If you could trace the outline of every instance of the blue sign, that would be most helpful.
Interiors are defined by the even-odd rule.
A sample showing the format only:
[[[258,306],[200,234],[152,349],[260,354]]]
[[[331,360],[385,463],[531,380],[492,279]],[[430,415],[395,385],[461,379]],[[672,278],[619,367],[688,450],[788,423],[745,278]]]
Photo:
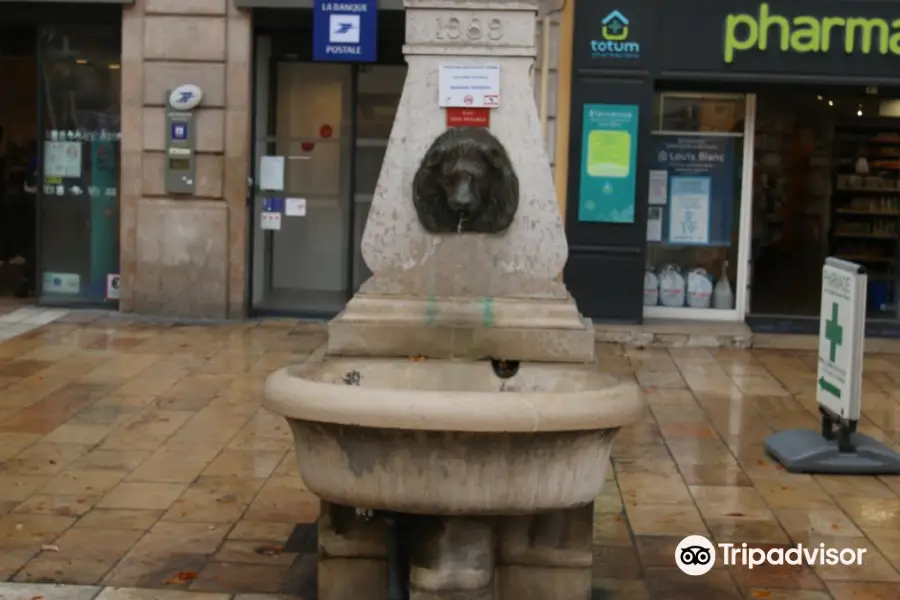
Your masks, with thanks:
[[[735,214],[736,190],[741,190],[738,182],[739,170],[735,170],[736,149],[744,142],[742,137],[667,135],[652,135],[651,174],[665,172],[667,194],[662,201],[668,205],[662,207],[668,214],[663,220],[662,238],[672,244],[730,246]]]
[[[639,107],[634,105],[585,104],[583,108],[582,148],[578,220],[584,222],[633,223],[635,218],[638,125]]]
[[[313,61],[357,62],[372,63],[377,61],[377,0],[357,0],[346,2],[314,0]]]
[[[173,122],[171,125],[171,136],[172,140],[182,141],[187,140],[188,134],[188,124],[185,122]]]
[[[284,198],[278,197],[265,197],[263,200],[263,212],[267,212],[282,213],[284,210]]]

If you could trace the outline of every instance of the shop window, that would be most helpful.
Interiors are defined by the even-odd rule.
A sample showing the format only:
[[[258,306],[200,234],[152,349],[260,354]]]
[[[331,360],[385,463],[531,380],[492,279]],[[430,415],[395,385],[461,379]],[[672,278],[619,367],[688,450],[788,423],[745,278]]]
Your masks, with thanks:
[[[656,95],[654,109],[656,130],[666,132],[743,133],[746,104],[744,96],[717,96],[693,94],[660,93]]]
[[[42,91],[40,123],[42,131],[40,198],[40,258],[43,298],[73,301],[101,302],[108,298],[107,276],[118,272],[119,246],[119,216],[120,68],[120,30],[116,27],[79,25],[42,28],[40,36]]]
[[[645,277],[644,313],[648,317],[699,318],[741,318],[736,312],[738,283],[742,184],[744,157],[746,100],[744,96],[726,96],[687,94],[658,94],[655,101],[656,130],[649,141],[652,145],[649,178],[647,239],[647,269]]]
[[[821,266],[829,255],[864,265],[868,276],[867,319],[896,319],[900,312],[900,249],[900,122],[895,90],[853,88],[769,89],[759,96],[755,126],[755,155],[754,174],[751,314],[761,317],[772,315],[795,318],[817,318],[821,309]]]

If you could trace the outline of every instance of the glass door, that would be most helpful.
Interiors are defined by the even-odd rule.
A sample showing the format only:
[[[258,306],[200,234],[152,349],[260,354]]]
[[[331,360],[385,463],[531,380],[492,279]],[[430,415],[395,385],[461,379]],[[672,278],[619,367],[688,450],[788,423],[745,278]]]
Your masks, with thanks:
[[[350,65],[283,61],[269,61],[266,71],[268,96],[264,105],[257,97],[257,150],[253,205],[254,269],[253,309],[274,312],[285,311],[324,315],[338,313],[347,301],[351,284],[350,271],[350,235],[353,219],[351,202],[353,73]]]
[[[752,120],[754,112],[754,97],[743,94],[661,93],[656,95],[649,182],[647,237],[647,267],[645,275],[644,318],[651,318],[743,321],[746,298],[751,182],[747,176],[747,167],[752,164]]]
[[[32,163],[38,220],[37,288],[41,301],[102,303],[110,298],[107,283],[108,276],[118,274],[119,252],[119,218],[120,64],[121,30],[115,26],[79,24],[41,27],[39,38],[39,134]]]

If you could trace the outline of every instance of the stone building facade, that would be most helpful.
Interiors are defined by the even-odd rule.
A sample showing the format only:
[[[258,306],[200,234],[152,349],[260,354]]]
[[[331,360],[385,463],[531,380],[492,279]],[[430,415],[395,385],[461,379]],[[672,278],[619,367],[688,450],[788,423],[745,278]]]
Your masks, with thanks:
[[[255,13],[259,10],[310,9],[313,0],[94,0],[91,4],[121,4],[121,122],[119,202],[119,279],[118,306],[120,312],[185,318],[238,319],[250,315],[251,255],[254,232],[250,182],[253,171]],[[567,98],[568,75],[559,71],[561,57],[571,55],[563,39],[571,3],[542,4],[541,11],[550,14],[550,28],[538,27],[537,49],[548,48],[549,69],[535,64],[535,100],[546,97],[546,139],[549,159],[564,174],[567,136],[568,120],[558,125],[558,98]],[[196,113],[196,186],[194,195],[174,196],[166,194],[164,171],[166,163],[165,103],[167,90],[186,83],[197,84],[203,91],[203,100]],[[396,10],[403,6],[400,0],[382,0],[378,6]],[[551,43],[545,46],[539,36],[548,29]],[[548,74],[546,92],[542,94],[541,76]],[[557,191],[564,188],[557,173]]]

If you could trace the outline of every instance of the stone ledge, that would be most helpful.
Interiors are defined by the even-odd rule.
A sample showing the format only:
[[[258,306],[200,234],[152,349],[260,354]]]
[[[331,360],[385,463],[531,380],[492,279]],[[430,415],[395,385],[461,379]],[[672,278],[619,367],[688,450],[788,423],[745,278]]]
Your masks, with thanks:
[[[593,363],[595,359],[593,326],[587,320],[582,330],[566,329],[485,328],[441,326],[425,326],[419,323],[363,323],[343,322],[338,318],[328,324],[328,354],[346,356],[391,357],[423,356],[431,358],[461,358],[476,359],[491,357],[510,360],[542,362]]]
[[[343,324],[376,325],[390,324],[431,328],[440,327],[514,329],[545,329],[583,331],[588,327],[571,299],[527,298],[417,297],[370,294],[360,293],[350,300],[343,312],[335,319]]]
[[[747,349],[752,347],[753,335],[749,327],[744,322],[724,323],[696,321],[648,320],[643,325],[594,324],[597,342],[639,346],[717,348],[738,348]]]
[[[725,348],[806,351],[815,352],[818,346],[818,339],[816,335],[770,333],[754,333],[745,322],[722,323],[718,322],[662,320],[648,320],[643,325],[594,323],[596,342],[645,347],[666,347]],[[900,339],[893,339],[868,337],[865,341],[865,354],[900,354]]]
[[[816,351],[818,347],[818,337],[814,335],[757,333],[752,336],[752,347],[756,349],[779,350]],[[864,344],[864,353],[869,354],[900,354],[900,339],[866,337]]]

